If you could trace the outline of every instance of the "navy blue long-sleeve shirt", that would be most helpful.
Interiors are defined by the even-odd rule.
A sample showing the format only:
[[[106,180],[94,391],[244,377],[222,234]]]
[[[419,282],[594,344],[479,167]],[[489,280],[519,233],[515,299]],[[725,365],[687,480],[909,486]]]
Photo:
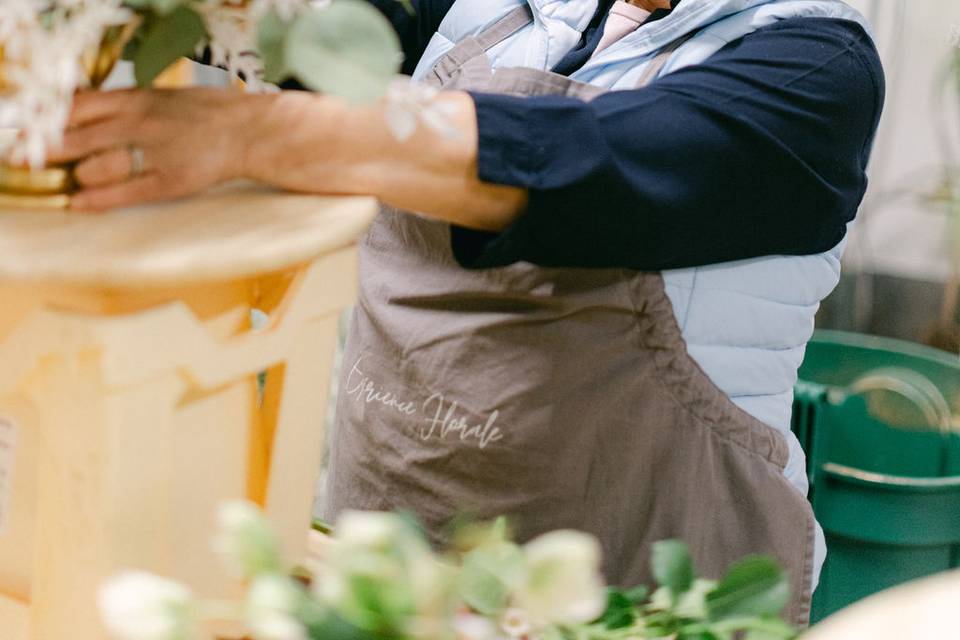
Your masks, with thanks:
[[[562,96],[520,97],[475,93],[479,132],[478,173],[485,182],[529,188],[529,205],[510,227],[498,234],[453,227],[451,237],[455,255],[462,265],[473,268],[500,266],[523,260],[546,266],[626,268],[652,270],[688,267],[767,255],[820,253],[839,243],[866,190],[866,165],[884,99],[883,71],[876,50],[864,30],[854,22],[822,18],[786,19],[732,42],[703,63],[674,72],[641,89],[609,92],[589,102]],[[396,26],[406,53],[405,71],[411,72],[453,0],[419,0],[412,16],[393,0],[372,0]],[[569,74],[588,60],[599,39],[611,0],[605,0],[578,45],[553,70]]]

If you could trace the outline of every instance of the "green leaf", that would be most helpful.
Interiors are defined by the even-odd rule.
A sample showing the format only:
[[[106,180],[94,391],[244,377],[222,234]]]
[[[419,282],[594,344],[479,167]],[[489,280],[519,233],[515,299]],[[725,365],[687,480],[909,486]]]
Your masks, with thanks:
[[[726,636],[719,635],[707,630],[701,630],[693,632],[684,632],[682,629],[677,635],[677,640],[724,640]]]
[[[329,640],[334,638],[338,640],[381,640],[383,636],[370,631],[364,630],[350,623],[335,613],[323,609],[315,608],[310,611],[298,611],[298,617],[306,626],[310,640]]]
[[[637,586],[622,593],[635,605],[640,605],[648,599],[650,593],[648,588],[645,586]]]
[[[616,589],[610,588],[607,593],[607,604],[603,613],[597,621],[607,629],[612,630],[625,628],[631,626],[635,621],[637,617],[637,610],[633,600],[624,593]]]
[[[399,634],[402,630],[405,621],[411,613],[413,604],[412,596],[408,585],[388,581],[377,575],[353,574],[347,580],[349,596],[348,603],[340,612],[348,622],[360,628],[374,633]]]
[[[292,75],[310,89],[336,94],[353,101],[364,101],[376,99],[382,95],[388,83],[397,72],[401,61],[399,40],[396,32],[380,12],[363,0],[335,0],[324,8],[304,12],[295,18],[282,40],[282,63],[276,60],[277,38],[279,34],[275,25],[268,25],[264,43],[271,49],[271,74],[268,79],[275,82],[278,77]]]
[[[740,616],[777,616],[789,600],[789,585],[786,576],[775,559],[763,556],[753,556],[740,561],[734,565],[720,582],[715,590],[707,595],[707,606],[711,620],[717,620]]]
[[[460,594],[466,603],[480,613],[488,615],[498,613],[506,607],[512,590],[512,586],[516,581],[523,562],[522,552],[514,544],[499,544],[478,548],[465,555],[460,575],[459,588]]]
[[[148,87],[156,77],[180,57],[192,54],[207,35],[201,16],[193,10],[182,6],[166,15],[157,17],[147,28],[133,58],[136,79],[139,86]]]
[[[676,540],[666,540],[655,543],[652,548],[652,558],[651,563],[653,576],[661,586],[667,587],[677,596],[688,590],[693,583],[694,575],[693,565],[688,546],[683,542]]]
[[[286,42],[291,24],[282,20],[276,11],[271,10],[262,18],[257,27],[258,49],[264,68],[264,80],[277,84],[288,78],[290,73],[286,68],[285,51]]]

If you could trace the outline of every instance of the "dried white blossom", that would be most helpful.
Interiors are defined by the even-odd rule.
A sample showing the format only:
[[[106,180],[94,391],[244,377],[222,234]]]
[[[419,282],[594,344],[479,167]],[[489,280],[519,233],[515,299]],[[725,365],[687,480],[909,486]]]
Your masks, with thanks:
[[[13,127],[21,129],[21,136],[12,151],[14,160],[40,166],[44,163],[47,149],[60,144],[76,89],[86,85],[87,79],[81,66],[82,54],[99,46],[107,28],[129,21],[131,13],[121,7],[121,0],[4,0],[0,5],[0,44],[3,50],[2,70],[7,88],[0,102],[0,127]]]

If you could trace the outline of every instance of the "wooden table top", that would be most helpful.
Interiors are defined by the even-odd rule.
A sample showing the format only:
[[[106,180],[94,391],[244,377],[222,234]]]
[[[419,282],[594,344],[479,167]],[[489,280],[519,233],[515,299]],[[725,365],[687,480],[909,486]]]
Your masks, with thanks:
[[[227,184],[190,199],[96,214],[0,209],[0,279],[105,286],[134,286],[194,283],[237,278],[276,271],[305,262],[355,242],[378,211],[375,199],[367,197],[331,197],[285,193],[246,182]]]

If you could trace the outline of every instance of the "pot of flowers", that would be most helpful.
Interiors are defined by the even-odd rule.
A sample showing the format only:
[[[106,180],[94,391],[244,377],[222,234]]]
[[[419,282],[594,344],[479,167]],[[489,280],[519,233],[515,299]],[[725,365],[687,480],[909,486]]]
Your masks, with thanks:
[[[181,57],[199,55],[241,77],[249,91],[268,91],[284,80],[294,79],[309,89],[338,94],[354,100],[369,100],[381,95],[400,65],[399,43],[393,29],[378,12],[363,0],[30,0],[3,0],[0,4],[0,126],[7,132],[6,159],[0,166],[0,204],[58,209],[67,206],[73,183],[70,166],[45,166],[46,151],[60,144],[76,90],[99,88],[121,57],[132,61],[137,84],[144,88]]]

